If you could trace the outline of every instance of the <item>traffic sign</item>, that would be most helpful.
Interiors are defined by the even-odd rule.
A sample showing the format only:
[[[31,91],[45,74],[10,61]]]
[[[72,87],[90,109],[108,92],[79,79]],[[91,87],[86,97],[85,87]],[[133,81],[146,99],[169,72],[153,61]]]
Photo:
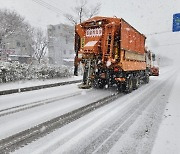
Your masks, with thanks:
[[[180,31],[180,13],[176,13],[178,14],[174,14],[173,17],[173,32],[175,32]]]

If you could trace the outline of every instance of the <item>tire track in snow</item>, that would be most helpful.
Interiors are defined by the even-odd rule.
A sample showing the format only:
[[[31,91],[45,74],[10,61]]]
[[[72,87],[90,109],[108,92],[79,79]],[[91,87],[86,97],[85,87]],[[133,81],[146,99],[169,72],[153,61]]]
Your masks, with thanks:
[[[119,97],[119,93],[115,93],[111,95],[94,102],[85,106],[79,108],[68,113],[67,113],[55,118],[28,129],[21,132],[13,135],[4,139],[0,140],[0,150],[2,154],[11,152],[27,144],[40,138],[69,123],[76,120],[93,111],[111,102]]]
[[[74,92],[76,93],[69,94],[62,96],[51,98],[47,99],[34,102],[30,103],[28,103],[12,107],[0,110],[0,117],[1,117],[12,114],[22,111],[23,111],[37,107],[53,103],[59,100],[61,100],[72,97],[79,95],[81,95],[82,92]]]
[[[92,129],[96,129],[92,126],[96,124],[92,123],[89,127],[84,130],[81,130],[78,134],[76,133],[72,133],[71,138],[69,137],[64,137],[64,139],[57,141],[52,145],[53,149],[51,147],[47,148],[47,151],[53,151],[57,148],[56,152],[58,154],[59,152],[79,154],[82,153],[91,153],[95,150],[95,146],[97,148],[104,140],[102,141],[98,139],[97,138],[103,138],[102,131],[99,131],[95,133],[97,135],[89,136],[91,137],[87,139],[90,140],[94,143],[87,143],[86,144],[86,139],[84,144],[83,142],[83,146],[79,143],[78,142],[76,146],[74,146],[74,142],[79,140],[79,135],[82,136],[82,134],[85,134],[86,130],[91,128]],[[153,92],[160,84],[164,84],[169,77],[163,75],[159,78],[161,79],[159,83],[159,81],[154,81],[149,85],[144,86],[146,87],[141,87],[145,89],[141,92],[142,89],[135,90],[137,91],[140,90],[137,97],[136,95],[133,95],[133,91],[131,94],[128,95],[133,97],[129,99],[131,100],[127,100],[127,98],[125,95],[126,99],[124,100],[124,97],[121,98],[119,103],[123,101],[124,101],[128,101],[128,105],[130,101],[133,102],[139,102],[139,98],[141,101],[141,95],[144,95],[148,97],[152,90]],[[104,130],[109,133],[109,132],[114,129],[108,129],[108,127],[107,126]],[[45,147],[44,150],[42,153],[46,152]],[[126,119],[126,115],[125,114],[124,119]],[[115,122],[117,123],[116,124],[120,121],[119,120]],[[116,127],[111,125],[110,127]],[[97,119],[96,119],[97,121],[99,120]],[[58,146],[58,147],[56,146],[57,144]],[[104,136],[106,135],[105,133]],[[94,138],[95,136],[96,138]],[[91,146],[89,145],[91,144]],[[172,73],[172,70],[171,71]],[[135,111],[135,108],[134,109]],[[102,137],[99,137],[100,136]],[[80,150],[81,149],[83,150]]]
[[[129,110],[119,119],[112,125],[110,127],[106,128],[104,132],[100,134],[97,138],[92,141],[92,143],[87,146],[83,151],[77,153],[85,154],[83,153],[108,153],[108,152],[112,147],[121,137],[135,121],[138,117],[144,110],[153,100],[159,94],[156,92],[162,90],[167,83],[167,80],[170,78],[167,78],[167,79],[159,84],[153,86],[155,87],[150,91],[141,99],[133,106],[132,106],[130,110]],[[155,91],[154,89],[156,89],[158,91]],[[152,97],[147,97],[150,96]]]

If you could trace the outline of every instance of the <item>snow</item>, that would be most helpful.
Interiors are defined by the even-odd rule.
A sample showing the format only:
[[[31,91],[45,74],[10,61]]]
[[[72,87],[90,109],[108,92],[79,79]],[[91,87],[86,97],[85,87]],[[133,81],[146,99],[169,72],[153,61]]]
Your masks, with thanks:
[[[29,144],[12,153],[20,154],[21,153],[43,154],[76,153],[114,153],[112,154],[131,153],[143,154],[147,153],[158,154],[180,153],[180,132],[179,134],[180,127],[179,123],[180,119],[180,113],[179,115],[180,106],[178,102],[180,98],[179,94],[180,88],[180,74],[173,67],[160,68],[160,77],[150,77],[150,84],[143,85],[138,89],[129,94],[123,95],[112,103],[98,109],[80,118]],[[0,110],[10,107],[27,103],[49,99],[60,98],[52,103],[30,109],[0,118],[0,139],[8,136],[60,115],[68,112],[111,94],[114,93],[114,89],[106,89],[98,90],[92,89],[86,90],[77,88],[77,84],[44,89],[29,92],[0,96]],[[131,117],[121,124],[119,124],[123,115],[134,105],[141,102],[146,102],[150,104],[139,114],[134,114],[135,121],[126,131],[118,130],[125,125]],[[70,98],[65,97],[72,94],[76,95]],[[15,83],[14,87],[18,87],[20,83]],[[42,126],[41,131],[44,131],[46,128]],[[6,87],[11,89],[10,85]],[[29,85],[27,81],[25,85]],[[175,80],[177,73],[178,75]]]
[[[33,108],[13,114],[6,116],[1,117],[0,120],[0,139],[4,138],[20,131],[22,131],[40,123],[44,122],[51,119],[66,113],[81,107],[99,99],[99,98],[103,98],[108,95],[111,95],[111,92],[108,91],[104,92],[103,91],[99,92],[90,90],[86,90],[78,89],[77,83],[72,85],[70,85],[58,87],[43,89],[41,90],[15,94],[11,95],[1,96],[0,99],[1,104],[0,109],[1,110],[15,106],[26,104],[33,102],[45,101],[46,102],[50,100],[50,101],[54,99],[53,103],[49,103]],[[70,96],[73,95],[73,97],[67,97]]]
[[[152,154],[175,154],[179,154],[180,152],[180,102],[179,104],[180,96],[179,94],[180,90],[180,71],[179,73],[174,84],[174,86],[169,98],[167,101],[167,105],[165,110],[164,113],[163,120],[158,132],[157,138],[153,149],[152,152]]]
[[[63,59],[63,61],[70,62],[74,62],[74,59]]]
[[[49,84],[57,83],[62,82],[77,80],[81,80],[82,78],[82,76],[73,76],[68,78],[66,77],[67,78],[48,79],[44,80],[38,79],[40,80],[36,79],[38,80],[25,80],[13,82],[4,83],[0,83],[0,91],[14,89],[22,88],[27,87],[42,85]]]
[[[60,129],[55,132],[52,133],[36,142],[32,143],[32,145],[30,145],[30,147],[19,150],[17,153],[28,153],[26,152],[35,153],[45,153],[52,152],[52,150],[57,149],[52,153],[62,153],[69,149],[71,148],[69,147],[73,147],[77,146],[77,149],[83,142],[85,137],[86,137],[90,139],[93,137],[89,137],[93,134],[93,131],[100,131],[102,130],[102,126],[104,126],[107,121],[110,122],[113,120],[113,117],[118,116],[123,110],[131,102],[129,101],[129,103],[125,101],[129,99],[129,96],[125,96],[127,97],[121,98],[121,106],[119,101],[115,101],[115,103],[98,110],[70,124],[65,126],[65,127]],[[66,139],[72,137],[72,139],[68,142],[67,143]],[[138,98],[140,94],[137,96],[129,94],[132,96],[138,99]],[[90,142],[90,140],[84,142],[85,144]],[[64,146],[60,147],[59,147],[62,143],[63,145]],[[50,140],[52,141],[50,142],[46,142]],[[52,140],[53,139],[56,135],[56,138]],[[43,143],[43,146],[40,145]],[[35,149],[34,145],[35,146],[37,147]],[[86,129],[83,128],[85,127]]]
[[[146,101],[148,101],[148,99],[152,99],[152,100],[147,107],[140,115],[134,123],[130,127],[127,131],[127,132],[122,135],[121,140],[117,141],[115,145],[110,151],[109,153],[117,154],[122,153],[135,153],[140,154],[151,153],[151,150],[153,146],[153,144],[160,121],[162,115],[162,111],[163,111],[166,104],[164,101],[165,101],[164,97],[166,94],[168,98],[168,94],[171,84],[169,83],[165,85],[162,86],[165,87],[160,90],[159,88],[158,94],[158,96],[156,91],[151,91],[151,95],[150,98],[146,97]],[[161,87],[160,84],[157,84],[155,89]]]
[[[106,64],[107,68],[108,67],[111,65],[111,61],[109,59]]]

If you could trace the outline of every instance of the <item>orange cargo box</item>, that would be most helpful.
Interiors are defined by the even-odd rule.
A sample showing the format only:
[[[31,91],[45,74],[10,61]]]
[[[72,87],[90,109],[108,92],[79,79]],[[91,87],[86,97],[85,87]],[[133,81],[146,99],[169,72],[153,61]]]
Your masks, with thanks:
[[[146,53],[145,52],[145,41],[146,37],[142,34],[139,32],[125,21],[125,20],[121,18],[121,49],[139,53],[142,54]]]
[[[109,67],[113,68],[115,66],[120,66],[123,71],[146,70],[145,47],[145,43],[146,37],[125,21],[124,19],[120,18],[98,17],[94,17],[78,25],[77,24],[75,29],[76,33],[75,42],[75,49],[79,54],[79,58],[90,59],[96,58],[100,59],[105,67],[107,66],[107,62],[111,64]]]

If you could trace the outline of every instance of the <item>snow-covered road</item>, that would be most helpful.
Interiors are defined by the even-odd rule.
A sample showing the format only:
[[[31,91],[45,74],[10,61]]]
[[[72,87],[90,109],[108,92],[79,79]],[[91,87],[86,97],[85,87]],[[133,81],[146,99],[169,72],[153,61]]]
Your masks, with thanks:
[[[112,153],[143,153],[151,153],[151,152],[161,119],[165,107],[175,79],[171,75],[176,72],[170,68],[161,70],[161,75],[158,77],[151,77],[150,83],[146,85],[143,85],[138,89],[127,95],[123,95],[112,103],[100,108],[69,124],[21,148],[14,152],[18,154],[30,153],[34,154],[64,153]],[[87,90],[78,89],[76,84],[66,86],[58,87],[23,93],[14,94],[0,97],[0,110],[19,105],[51,99],[55,98],[56,100],[51,103],[46,104],[8,115],[0,117],[0,139],[4,138],[43,122],[68,112],[92,102],[111,94],[115,92],[115,89],[105,90],[97,90],[93,89]],[[69,97],[72,93],[74,96]]]
[[[10,107],[23,105],[26,104],[33,104],[41,103],[41,105],[40,106],[36,106],[32,108],[26,109],[22,111],[14,113],[9,112],[11,114],[0,117],[0,139],[2,139],[19,132],[29,128],[38,124],[49,120],[58,116],[66,113],[76,109],[93,102],[108,95],[111,95],[111,92],[107,90],[106,91],[92,90],[86,90],[78,89],[76,84],[72,85],[71,85],[53,88],[45,89],[37,91],[27,92],[29,93],[15,94],[1,97],[1,101],[3,102],[1,106],[1,109],[5,109]],[[19,108],[14,110],[16,111],[17,109],[17,112]],[[6,111],[4,112],[8,112],[10,111]],[[15,109],[10,109],[13,110]]]
[[[156,139],[155,144],[152,151],[152,154],[180,154],[180,72],[178,69],[177,71],[177,75],[175,83],[174,83],[172,91],[171,91],[169,99],[167,100],[167,104],[163,114],[162,122],[158,131],[158,134]]]

